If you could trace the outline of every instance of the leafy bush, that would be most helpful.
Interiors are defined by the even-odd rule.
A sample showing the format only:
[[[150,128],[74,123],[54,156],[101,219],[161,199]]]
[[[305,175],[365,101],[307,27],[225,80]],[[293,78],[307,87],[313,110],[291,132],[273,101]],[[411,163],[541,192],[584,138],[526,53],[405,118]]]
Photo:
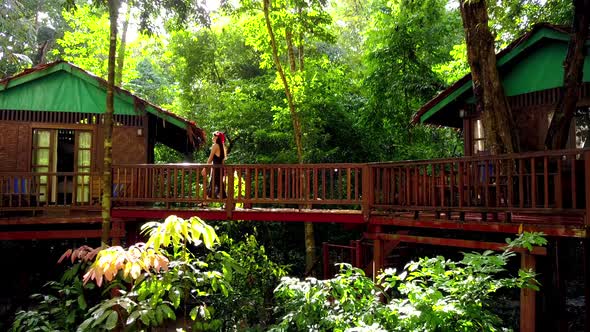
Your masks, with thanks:
[[[95,284],[91,283],[84,285],[81,278],[81,272],[89,265],[83,262],[78,262],[65,272],[59,281],[51,281],[45,284],[46,294],[34,294],[30,297],[36,304],[35,309],[18,311],[10,331],[15,332],[44,331],[72,331],[76,329],[78,323],[84,319],[88,309],[88,297],[97,297]]]
[[[119,327],[132,330],[138,330],[152,326],[159,326],[179,320],[183,327],[198,324],[200,328],[210,326],[219,326],[220,322],[212,321],[208,297],[213,294],[228,295],[228,286],[223,273],[210,269],[204,259],[206,252],[197,253],[201,243],[209,250],[218,244],[219,240],[213,228],[196,217],[185,220],[170,215],[163,223],[156,222],[148,223],[141,228],[151,236],[146,243],[139,243],[128,248],[114,246],[101,250],[84,247],[74,250],[68,250],[60,260],[71,258],[73,262],[81,260],[63,275],[62,282],[50,284],[58,295],[35,295],[40,301],[35,310],[18,312],[11,331],[82,331],[111,330]],[[87,290],[101,287],[103,292],[91,304],[87,304],[85,297]],[[227,273],[235,264],[228,255],[218,252],[216,257],[224,257],[220,264]],[[91,263],[82,279],[79,273],[85,270],[79,267]]]
[[[505,252],[466,253],[461,261],[455,262],[442,257],[426,258],[408,264],[399,275],[394,269],[387,269],[379,275],[376,282],[365,276],[364,271],[341,263],[341,272],[335,278],[323,281],[311,278],[302,281],[294,278],[284,278],[275,293],[280,303],[277,309],[283,316],[271,331],[300,331],[305,330],[338,331],[494,331],[505,330],[501,319],[490,310],[492,304],[489,296],[503,288],[525,287],[538,290],[534,272],[520,270],[517,276],[505,276],[507,263],[515,254],[514,247],[522,247],[532,249],[533,245],[543,245],[547,241],[538,234],[524,233],[513,241],[509,241]]]
[[[270,324],[273,317],[273,291],[280,282],[280,278],[286,275],[285,268],[271,261],[267,255],[264,247],[260,245],[253,235],[248,235],[241,241],[237,242],[226,236],[221,236],[221,246],[237,265],[233,267],[234,275],[226,279],[231,288],[228,298],[212,297],[215,310],[214,316],[222,320],[221,331],[254,329],[261,330]]]
[[[284,268],[272,262],[254,236],[248,236],[238,243],[226,236],[219,238],[213,228],[196,217],[185,220],[172,216],[161,223],[155,222],[148,223],[141,228],[150,235],[147,243],[138,243],[127,248],[116,246],[103,249],[84,246],[74,250],[68,250],[59,260],[71,259],[73,266],[65,272],[60,282],[48,282],[48,294],[35,294],[32,298],[38,302],[34,309],[18,313],[12,327],[12,332],[39,331],[100,331],[120,328],[134,331],[159,326],[172,326],[202,331],[262,329],[271,323],[273,304],[273,291],[282,276],[286,274]]]

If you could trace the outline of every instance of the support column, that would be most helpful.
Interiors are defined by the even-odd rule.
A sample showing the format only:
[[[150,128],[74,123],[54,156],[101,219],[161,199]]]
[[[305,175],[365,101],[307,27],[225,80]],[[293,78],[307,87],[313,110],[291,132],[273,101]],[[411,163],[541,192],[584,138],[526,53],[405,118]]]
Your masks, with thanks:
[[[134,220],[134,221],[126,223],[126,242],[127,246],[133,245],[139,242],[145,242],[140,233],[141,221],[139,220]]]
[[[125,237],[125,230],[124,223],[121,221],[112,220],[112,225],[111,232],[112,242],[111,242],[113,246],[117,246],[121,245],[121,239]]]
[[[553,274],[553,292],[555,296],[551,302],[554,303],[554,309],[557,317],[556,327],[556,331],[565,332],[568,330],[567,324],[566,301],[566,289],[564,281],[561,274],[561,256],[560,251],[564,241],[560,239],[556,239],[554,245],[554,250]]]
[[[585,326],[585,330],[590,332],[590,239],[587,238],[583,240],[583,253],[584,275],[584,280],[585,280],[584,284],[585,306],[586,311]]]
[[[356,240],[355,242],[354,240],[355,248],[355,267],[362,269],[364,269],[364,265],[363,258],[364,256],[362,251],[363,249],[361,240]]]
[[[372,272],[373,276],[373,280],[375,280],[377,275],[382,268],[384,264],[383,251],[383,240],[375,238],[374,240],[373,253],[373,267]],[[374,225],[369,228],[369,233],[381,233],[382,229],[381,225]]]
[[[520,332],[535,332],[536,324],[536,291],[531,289],[521,289],[520,296]],[[527,252],[521,254],[521,269],[526,270],[531,270],[534,272],[536,268],[536,260],[535,256]]]
[[[583,240],[583,261],[584,285],[585,307],[586,311],[585,324],[585,330],[590,332],[590,259],[590,237],[587,232],[590,232],[590,194],[589,190],[590,186],[590,150],[584,150],[584,166],[585,188],[585,206],[586,210],[585,221],[587,235]]]
[[[327,242],[323,242],[322,246],[323,266],[323,270],[324,280],[330,279],[331,277],[329,272],[330,268],[329,261],[329,247]]]

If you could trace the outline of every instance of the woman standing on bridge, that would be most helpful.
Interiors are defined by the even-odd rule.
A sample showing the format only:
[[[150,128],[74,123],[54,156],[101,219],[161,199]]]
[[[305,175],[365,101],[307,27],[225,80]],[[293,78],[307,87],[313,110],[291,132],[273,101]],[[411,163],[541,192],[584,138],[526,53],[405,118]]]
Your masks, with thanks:
[[[224,144],[225,142],[225,136],[223,132],[215,131],[212,138],[213,142],[211,149],[210,155],[207,161],[207,164],[218,165],[223,165],[227,155],[226,149]],[[208,197],[220,198],[224,199],[227,198],[224,180],[224,170],[220,167],[213,167],[211,173],[207,194]],[[206,168],[203,168],[202,175],[207,176]],[[211,194],[214,193],[214,196]]]

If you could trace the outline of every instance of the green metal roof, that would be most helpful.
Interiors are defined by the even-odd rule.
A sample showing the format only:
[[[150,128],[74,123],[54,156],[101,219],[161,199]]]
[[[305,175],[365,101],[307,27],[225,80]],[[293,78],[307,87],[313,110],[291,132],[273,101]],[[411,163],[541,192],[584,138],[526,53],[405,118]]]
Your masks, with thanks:
[[[541,24],[536,26],[528,33],[518,39],[497,55],[497,64],[506,96],[512,96],[559,87],[563,86],[563,77],[564,71],[563,64],[567,51],[569,36],[566,29],[546,24]],[[471,78],[468,74],[423,106],[416,114],[413,119],[413,123],[436,123],[431,119],[435,114],[442,112],[447,116],[459,116],[447,113],[454,111],[450,109],[458,102],[474,103]],[[590,57],[586,56],[584,67],[583,82],[590,82]],[[585,44],[590,46],[590,41]]]
[[[0,109],[15,110],[69,112],[98,113],[104,113],[106,109],[106,81],[67,62],[59,61],[53,63],[37,66],[14,76],[0,81]],[[117,87],[114,100],[115,114],[128,115],[142,115],[144,110],[182,129],[197,129],[196,125],[192,122],[177,116],[154,105],[134,95],[127,91]]]

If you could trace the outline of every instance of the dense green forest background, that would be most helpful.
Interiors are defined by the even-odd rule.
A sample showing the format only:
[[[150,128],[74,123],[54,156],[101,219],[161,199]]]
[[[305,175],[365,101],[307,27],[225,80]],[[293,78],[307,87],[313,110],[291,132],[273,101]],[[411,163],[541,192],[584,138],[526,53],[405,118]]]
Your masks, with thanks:
[[[462,152],[462,133],[453,129],[411,125],[409,121],[418,108],[469,71],[463,28],[457,2],[444,0],[357,0],[325,1],[308,0],[304,1],[274,1],[271,9],[280,59],[284,63],[300,119],[302,159],[307,163],[365,162],[460,156]],[[275,64],[261,6],[256,0],[202,1],[194,11],[184,13],[187,24],[180,24],[177,17],[166,10],[167,1],[129,1],[122,1],[119,17],[118,62],[118,85],[151,102],[195,122],[207,132],[224,131],[229,139],[229,163],[297,163],[298,156],[293,123],[283,84]],[[5,0],[0,6],[0,77],[4,78],[36,65],[62,59],[70,62],[106,79],[109,38],[109,11],[88,1],[44,0]],[[536,23],[571,24],[572,10],[570,0],[501,0],[487,2],[497,49],[504,47]],[[304,230],[300,224],[242,223],[215,224],[220,232],[235,238],[253,233],[265,247],[271,260],[287,266],[291,275],[303,276]],[[344,230],[338,225],[316,226],[316,242],[339,242],[359,238],[361,230]],[[54,254],[40,265],[49,272],[57,255],[73,243],[33,243],[27,256],[32,261],[47,253]],[[156,146],[156,162],[182,162],[187,158],[164,146]],[[26,276],[35,287],[47,276],[31,270]],[[207,149],[193,155],[193,162],[206,162]],[[156,17],[148,27],[141,24],[146,15]],[[15,291],[19,286],[11,279],[2,283]],[[140,12],[137,3],[145,5]],[[3,244],[11,249],[15,244]]]
[[[410,125],[410,117],[422,105],[447,86],[468,72],[461,19],[456,2],[443,0],[411,1],[346,1],[301,3],[277,2],[272,8],[278,44],[286,44],[285,31],[292,31],[297,59],[305,58],[305,66],[289,77],[300,117],[302,134],[303,160],[308,163],[361,162],[456,156],[462,154],[461,133],[449,129]],[[146,30],[137,23],[145,12],[137,12],[132,2],[122,2],[119,24],[119,52],[125,55],[118,68],[122,87],[154,103],[196,122],[208,132],[224,130],[230,141],[229,163],[288,163],[297,161],[293,128],[283,88],[273,64],[262,12],[250,1],[219,3],[207,0],[182,28],[161,9],[157,22]],[[6,77],[39,63],[63,59],[106,79],[108,51],[108,11],[79,0],[75,11],[68,10],[64,0],[8,0],[0,9],[0,76]],[[506,45],[536,22],[547,21],[556,24],[568,24],[572,15],[569,0],[511,1],[490,2],[491,27],[496,35],[498,49]],[[159,146],[156,157],[161,162],[179,162],[183,157]],[[287,58],[287,47],[279,49],[279,57]],[[204,151],[193,159],[198,162],[206,159]],[[297,12],[296,5],[306,10]]]

